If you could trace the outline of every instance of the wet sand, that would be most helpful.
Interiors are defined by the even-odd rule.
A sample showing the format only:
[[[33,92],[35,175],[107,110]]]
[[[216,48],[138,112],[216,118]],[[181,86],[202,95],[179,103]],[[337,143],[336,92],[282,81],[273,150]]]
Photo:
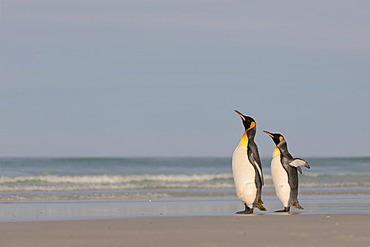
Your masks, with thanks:
[[[163,247],[196,246],[322,246],[370,246],[370,214],[331,215],[327,214],[321,215],[278,215],[259,215],[251,216],[237,215],[233,216],[187,217],[150,217],[125,219],[103,220],[32,222],[6,222],[0,223],[1,246],[36,246],[40,247],[77,246],[159,246]]]

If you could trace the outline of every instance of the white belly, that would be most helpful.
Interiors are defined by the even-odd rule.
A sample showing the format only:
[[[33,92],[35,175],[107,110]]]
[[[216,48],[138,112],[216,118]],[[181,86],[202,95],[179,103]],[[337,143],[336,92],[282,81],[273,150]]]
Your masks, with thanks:
[[[288,183],[288,177],[287,173],[283,167],[280,160],[280,156],[279,156],[272,158],[271,165],[271,172],[274,185],[277,196],[282,203],[284,207],[288,207],[289,200],[290,196],[290,187]]]
[[[249,161],[247,154],[247,148],[238,146],[234,152],[232,160],[232,167],[234,180],[238,197],[245,203],[248,207],[253,208],[253,204],[256,198],[257,192],[257,188],[255,182],[255,170],[253,166]]]

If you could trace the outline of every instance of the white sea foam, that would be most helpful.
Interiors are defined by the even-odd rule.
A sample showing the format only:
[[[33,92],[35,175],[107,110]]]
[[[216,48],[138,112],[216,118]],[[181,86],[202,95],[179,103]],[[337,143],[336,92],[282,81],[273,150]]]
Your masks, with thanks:
[[[234,184],[232,174],[226,173],[221,174],[177,174],[143,175],[121,176],[100,175],[98,176],[57,176],[53,175],[37,176],[0,177],[0,192],[17,192],[48,191],[82,191],[105,190],[125,190],[156,189],[234,189]],[[314,188],[325,187],[353,187],[355,186],[366,187],[370,186],[366,175],[358,174],[337,174],[339,175],[314,173],[315,174],[306,174],[300,182],[300,187],[310,187]],[[269,188],[273,187],[271,176],[267,173],[265,176],[265,188]]]
[[[225,180],[232,182],[233,178],[232,174],[223,173],[225,174],[175,174],[143,175],[122,176],[120,175],[115,176],[113,175],[82,176],[58,176],[54,175],[34,176],[24,176],[12,177],[0,176],[0,184],[19,183],[19,184],[30,183],[62,184],[112,184],[148,182],[182,182],[186,183],[201,182],[224,181]],[[343,173],[336,174],[314,173],[305,173],[299,177],[314,178],[322,177],[323,179],[328,178],[335,178],[342,177],[346,178],[350,177],[355,178],[366,178],[370,177],[370,174],[355,174],[351,173],[347,174]],[[270,174],[264,174],[264,179],[268,181],[273,179]]]
[[[210,181],[218,179],[232,179],[232,174],[197,174],[187,175],[181,174],[177,175],[175,174],[173,175],[144,175],[122,176],[110,176],[106,175],[92,176],[57,176],[51,175],[41,176],[37,176],[5,177],[4,176],[0,177],[0,184],[9,183],[42,182],[53,184],[65,183],[78,184],[112,184],[134,182],[152,181],[173,182],[199,182]]]
[[[201,174],[185,175],[146,175],[124,176],[110,176],[106,175],[96,176],[55,176],[51,175],[41,176],[17,177],[0,177],[0,192],[21,191],[63,191],[86,190],[122,190],[145,189],[174,188],[232,188],[233,184],[233,180],[231,174]]]
[[[370,177],[370,174],[364,173],[328,173],[317,173],[307,172],[303,172],[303,174],[299,176],[306,177],[316,178],[321,177],[331,177],[335,178],[342,177],[356,177],[361,178],[366,177]]]

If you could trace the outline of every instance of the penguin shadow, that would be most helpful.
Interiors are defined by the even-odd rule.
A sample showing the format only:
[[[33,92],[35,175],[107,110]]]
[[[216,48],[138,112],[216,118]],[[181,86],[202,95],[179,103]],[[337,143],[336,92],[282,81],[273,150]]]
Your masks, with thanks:
[[[275,213],[271,213],[270,215],[283,216],[287,216],[292,215],[292,213],[290,212],[273,212]],[[293,214],[294,215],[294,212]]]
[[[256,217],[266,215],[264,214],[236,214],[233,216],[242,217]]]
[[[245,214],[235,214],[235,216],[248,217],[256,217],[269,215],[282,216],[299,215],[301,215],[305,213],[303,212],[296,211],[292,212],[270,212],[262,213]]]
[[[269,215],[276,215],[283,216],[296,215],[300,215],[303,213],[296,211],[292,212],[275,212]]]

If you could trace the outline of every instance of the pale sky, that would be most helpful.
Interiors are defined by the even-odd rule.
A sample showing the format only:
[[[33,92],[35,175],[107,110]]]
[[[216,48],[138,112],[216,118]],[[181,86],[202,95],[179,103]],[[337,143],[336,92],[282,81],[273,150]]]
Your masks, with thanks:
[[[257,125],[256,141],[262,157],[270,157],[274,146],[272,139],[261,131],[266,130],[283,134],[293,155],[298,157],[347,156],[370,156],[370,1],[264,1],[158,0],[53,0],[1,0],[0,5],[0,156],[215,156],[230,157],[244,131],[240,118],[233,109],[255,118]]]

